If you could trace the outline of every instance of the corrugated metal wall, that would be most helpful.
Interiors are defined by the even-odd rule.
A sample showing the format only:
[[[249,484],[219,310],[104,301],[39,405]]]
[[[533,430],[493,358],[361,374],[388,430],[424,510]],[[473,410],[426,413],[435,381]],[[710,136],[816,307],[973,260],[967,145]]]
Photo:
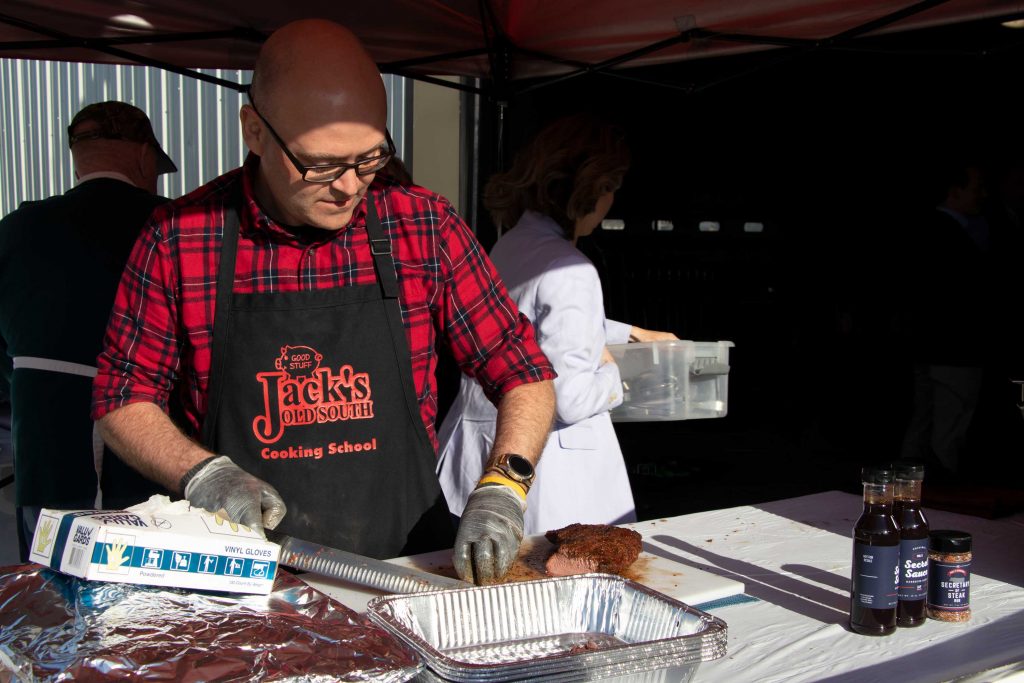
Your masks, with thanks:
[[[67,143],[66,128],[76,112],[89,103],[110,100],[126,101],[148,112],[158,138],[179,167],[179,173],[161,176],[158,192],[174,199],[242,163],[246,150],[240,134],[238,111],[244,97],[237,91],[159,69],[147,67],[25,60],[0,59],[0,216],[6,215],[23,201],[43,198],[64,192],[73,185],[73,169]],[[406,83],[401,77],[386,75],[384,79],[389,96],[389,124],[398,150],[411,149],[411,132]],[[200,70],[207,74],[236,83],[249,83],[251,71]]]

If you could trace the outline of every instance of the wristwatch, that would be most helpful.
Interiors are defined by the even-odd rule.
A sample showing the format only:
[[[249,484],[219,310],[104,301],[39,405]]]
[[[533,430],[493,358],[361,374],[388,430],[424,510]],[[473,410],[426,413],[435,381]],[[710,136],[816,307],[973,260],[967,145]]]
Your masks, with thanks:
[[[508,478],[522,485],[527,492],[534,481],[535,475],[535,471],[533,466],[529,460],[522,456],[514,453],[504,453],[495,464],[488,468],[489,471],[495,471]]]

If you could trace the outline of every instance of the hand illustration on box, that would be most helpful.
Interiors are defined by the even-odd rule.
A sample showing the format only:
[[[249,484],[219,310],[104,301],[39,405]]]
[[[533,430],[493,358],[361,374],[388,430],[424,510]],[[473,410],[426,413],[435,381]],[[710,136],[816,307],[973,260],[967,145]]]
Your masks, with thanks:
[[[106,564],[108,569],[113,570],[117,569],[127,562],[129,558],[125,556],[126,543],[112,543],[107,545],[107,560]]]
[[[213,513],[214,522],[219,526],[226,524],[233,532],[237,533],[240,527],[251,533],[251,528],[245,525],[233,521],[227,516],[227,512],[223,509]]]
[[[54,538],[54,528],[55,524],[52,519],[46,519],[41,523],[36,544],[35,551],[40,554],[46,554]]]

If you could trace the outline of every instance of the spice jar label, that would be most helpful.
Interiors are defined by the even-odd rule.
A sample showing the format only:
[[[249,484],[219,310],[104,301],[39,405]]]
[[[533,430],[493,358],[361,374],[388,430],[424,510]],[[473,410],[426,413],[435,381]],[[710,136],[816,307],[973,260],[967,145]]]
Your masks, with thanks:
[[[970,606],[969,592],[970,588],[970,563],[956,562],[943,562],[932,559],[930,563],[930,573],[928,597],[928,606],[948,610],[967,610]]]
[[[927,539],[910,539],[900,541],[900,574],[898,596],[900,600],[908,601],[921,600],[926,599],[929,573],[928,544]]]
[[[853,595],[855,600],[862,606],[877,609],[890,609],[897,607],[898,597],[899,562],[900,550],[899,545],[889,546],[874,546],[858,543],[854,543]]]

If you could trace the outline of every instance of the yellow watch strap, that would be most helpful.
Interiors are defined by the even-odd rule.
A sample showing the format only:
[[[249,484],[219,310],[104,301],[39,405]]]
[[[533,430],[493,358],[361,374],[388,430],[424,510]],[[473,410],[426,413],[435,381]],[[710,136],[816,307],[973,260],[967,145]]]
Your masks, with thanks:
[[[494,473],[487,473],[478,482],[477,487],[490,483],[503,485],[513,489],[525,502],[527,495],[527,491],[521,484],[503,475]]]

